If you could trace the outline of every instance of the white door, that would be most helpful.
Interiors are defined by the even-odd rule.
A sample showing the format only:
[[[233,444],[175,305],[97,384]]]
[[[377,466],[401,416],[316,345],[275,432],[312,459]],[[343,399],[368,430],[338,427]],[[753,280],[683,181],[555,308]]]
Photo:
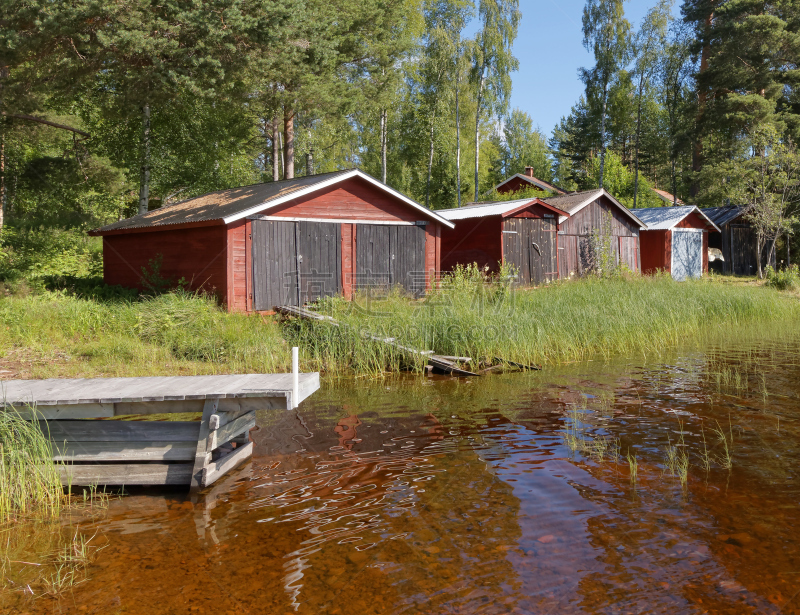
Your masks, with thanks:
[[[703,253],[703,231],[699,229],[672,229],[672,258],[671,269],[672,277],[678,281],[682,281],[689,277],[701,277],[702,273]]]

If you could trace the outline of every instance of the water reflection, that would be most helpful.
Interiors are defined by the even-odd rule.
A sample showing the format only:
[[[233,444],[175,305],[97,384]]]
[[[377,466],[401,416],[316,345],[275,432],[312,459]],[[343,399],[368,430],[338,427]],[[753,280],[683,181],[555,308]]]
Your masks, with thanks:
[[[680,353],[651,362],[590,363],[537,374],[506,375],[476,381],[399,379],[368,386],[345,383],[325,388],[298,413],[264,414],[255,433],[255,461],[192,501],[180,494],[144,492],[112,503],[105,519],[86,523],[86,532],[100,528],[110,541],[90,570],[90,579],[57,601],[30,601],[14,591],[3,594],[0,607],[27,611],[136,612],[381,613],[800,613],[800,489],[796,483],[800,441],[800,352],[797,341],[780,339]],[[626,459],[602,458],[565,447],[564,434],[577,408],[584,438],[604,438],[638,459],[638,480],[632,483]],[[722,449],[711,428],[722,425],[733,434],[732,469],[701,463],[704,449],[715,460]],[[691,463],[685,484],[663,472],[667,447],[682,445]]]

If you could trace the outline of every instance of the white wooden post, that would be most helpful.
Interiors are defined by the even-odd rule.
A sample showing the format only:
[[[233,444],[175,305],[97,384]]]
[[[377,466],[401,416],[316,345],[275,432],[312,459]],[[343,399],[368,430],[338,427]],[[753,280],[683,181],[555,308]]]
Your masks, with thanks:
[[[295,409],[299,404],[299,347],[292,347],[292,405]]]

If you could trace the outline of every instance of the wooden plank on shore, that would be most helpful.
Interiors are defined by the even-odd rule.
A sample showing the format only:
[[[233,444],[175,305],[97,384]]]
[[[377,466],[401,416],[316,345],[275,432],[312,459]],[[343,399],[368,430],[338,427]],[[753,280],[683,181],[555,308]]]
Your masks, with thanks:
[[[188,485],[190,480],[192,471],[192,463],[134,464],[109,464],[100,464],[59,465],[62,485]]]
[[[222,426],[218,429],[211,432],[209,436],[209,442],[208,446],[209,450],[213,450],[226,443],[240,434],[248,432],[256,426],[256,417],[253,411],[240,417]]]
[[[228,472],[232,470],[252,456],[253,448],[253,443],[251,442],[243,446],[239,446],[231,453],[210,464],[203,470],[202,483],[203,488],[212,484],[219,478]]]
[[[190,442],[196,445],[200,424],[195,421],[106,421],[84,420],[62,420],[57,421],[39,421],[40,428],[50,440],[57,442],[144,442]]]
[[[93,442],[67,442],[51,441],[53,460],[63,462],[90,461],[94,462],[105,461],[190,461],[195,458],[196,440],[192,442]]]
[[[433,355],[428,358],[429,363],[436,368],[444,371],[447,373],[459,376],[479,376],[479,374],[465,370],[452,361],[449,361],[438,355]]]

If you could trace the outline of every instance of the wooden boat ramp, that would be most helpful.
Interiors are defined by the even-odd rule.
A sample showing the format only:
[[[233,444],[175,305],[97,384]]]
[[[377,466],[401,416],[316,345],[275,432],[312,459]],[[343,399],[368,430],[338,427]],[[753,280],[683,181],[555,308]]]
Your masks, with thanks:
[[[15,411],[28,420],[37,420],[51,442],[54,461],[60,462],[63,485],[188,485],[193,490],[203,489],[253,455],[249,432],[255,425],[257,409],[291,410],[320,387],[319,373],[300,374],[296,372],[287,374],[260,374],[124,378],[15,380],[2,382],[3,411]],[[185,420],[110,420],[124,415],[183,414]],[[200,414],[201,421],[190,419],[187,414]]]

